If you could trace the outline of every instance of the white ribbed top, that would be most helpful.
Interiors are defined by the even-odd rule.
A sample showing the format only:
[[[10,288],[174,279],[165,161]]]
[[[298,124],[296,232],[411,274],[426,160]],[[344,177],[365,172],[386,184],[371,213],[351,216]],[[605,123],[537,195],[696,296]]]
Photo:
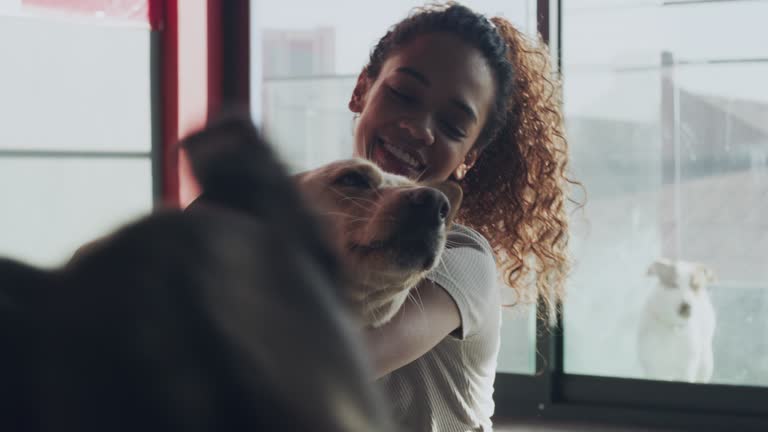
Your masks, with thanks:
[[[378,381],[392,405],[395,419],[403,431],[424,432],[439,432],[492,431],[491,418],[494,410],[493,391],[500,337],[501,313],[498,278],[492,251],[487,241],[477,232],[461,225],[454,225],[448,236],[448,245],[441,263],[428,277],[446,290],[458,306],[462,323],[461,328],[443,340],[430,351],[415,361],[383,377]]]

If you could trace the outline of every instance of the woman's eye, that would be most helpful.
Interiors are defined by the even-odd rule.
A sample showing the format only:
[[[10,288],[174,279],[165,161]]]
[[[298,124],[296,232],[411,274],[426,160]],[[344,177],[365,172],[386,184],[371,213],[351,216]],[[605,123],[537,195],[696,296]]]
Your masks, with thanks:
[[[443,121],[442,124],[443,129],[448,136],[454,139],[462,139],[466,137],[466,133],[460,128],[453,125],[452,123]]]
[[[369,189],[371,186],[367,177],[357,172],[349,172],[342,175],[335,180],[334,184],[339,186],[364,189]]]
[[[387,88],[389,93],[396,98],[404,102],[408,103],[412,103],[416,100],[415,99],[409,95],[393,87],[389,86]]]

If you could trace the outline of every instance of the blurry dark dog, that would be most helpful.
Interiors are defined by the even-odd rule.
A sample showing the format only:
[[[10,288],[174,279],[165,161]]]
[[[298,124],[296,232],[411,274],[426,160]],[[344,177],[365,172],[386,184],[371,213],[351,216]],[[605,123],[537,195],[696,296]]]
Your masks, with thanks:
[[[0,430],[134,431],[139,430],[198,431],[212,430],[359,431],[387,430],[385,416],[367,384],[368,377],[356,340],[338,304],[341,275],[336,259],[284,171],[250,122],[241,118],[227,116],[186,140],[185,145],[201,187],[226,200],[224,207],[213,201],[188,212],[167,209],[130,225],[82,250],[65,268],[47,271],[0,259]]]

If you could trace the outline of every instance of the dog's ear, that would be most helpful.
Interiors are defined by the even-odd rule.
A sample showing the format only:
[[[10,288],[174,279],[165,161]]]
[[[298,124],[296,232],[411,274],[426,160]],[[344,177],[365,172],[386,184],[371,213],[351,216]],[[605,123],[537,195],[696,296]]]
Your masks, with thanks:
[[[331,273],[339,273],[340,269],[335,257],[327,243],[324,231],[305,204],[292,179],[271,148],[259,133],[248,114],[228,112],[212,120],[204,129],[184,139],[180,145],[187,151],[193,172],[201,186],[202,194],[186,209],[190,211],[212,206],[244,212],[250,216],[271,224],[282,232],[286,238],[291,237],[299,244],[303,244]]]
[[[691,279],[690,283],[693,288],[700,288],[707,285],[715,280],[715,275],[712,269],[702,264],[696,264]]]
[[[705,266],[701,266],[703,267],[703,272],[707,282],[708,283],[714,282],[717,278],[717,276],[714,271],[710,268]]]
[[[650,275],[656,276],[662,285],[669,288],[677,288],[678,284],[676,279],[678,270],[676,262],[667,259],[659,258],[649,268],[647,274]]]
[[[450,211],[448,216],[446,219],[446,226],[450,226],[453,222],[461,205],[463,197],[463,191],[458,183],[451,180],[427,185],[442,192],[447,197],[450,204]]]
[[[98,249],[100,245],[101,245],[108,240],[108,236],[104,238],[96,239],[88,242],[84,244],[77,248],[66,264],[66,266],[70,266],[77,262],[84,256]]]
[[[646,274],[648,276],[653,276],[657,274],[658,272],[657,266],[657,262],[653,262],[648,268]]]
[[[226,113],[210,121],[204,129],[189,136],[181,142],[181,147],[187,152],[193,172],[201,187],[204,202],[217,204],[229,208],[245,211],[254,216],[263,217],[269,212],[270,208],[286,208],[281,203],[292,206],[296,205],[297,195],[284,168],[270,147],[262,138],[248,115],[243,113]]]
[[[181,141],[180,145],[187,153],[193,173],[204,189],[216,189],[224,182],[236,180],[250,180],[250,177],[258,175],[259,170],[270,170],[279,169],[276,163],[274,154],[264,141],[248,116],[243,113],[226,113],[214,118],[202,129],[188,136]]]
[[[647,276],[654,276],[654,275],[658,276],[662,274],[665,270],[664,269],[672,266],[672,262],[670,260],[663,258],[658,258],[650,265],[647,271]]]

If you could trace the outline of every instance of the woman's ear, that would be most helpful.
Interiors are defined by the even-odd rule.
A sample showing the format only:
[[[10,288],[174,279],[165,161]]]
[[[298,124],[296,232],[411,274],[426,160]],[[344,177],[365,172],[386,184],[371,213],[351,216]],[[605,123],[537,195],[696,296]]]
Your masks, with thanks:
[[[463,162],[457,167],[453,174],[456,180],[461,180],[465,177],[467,173],[474,165],[477,161],[479,154],[478,150],[473,148],[469,151],[465,157]]]
[[[464,163],[467,167],[467,170],[471,169],[474,166],[478,159],[479,155],[479,151],[475,148],[474,148],[469,151],[465,157],[465,159]]]
[[[359,75],[352,95],[348,105],[349,109],[354,113],[361,113],[365,103],[365,98],[370,88],[370,84],[371,80],[368,76],[367,67],[365,67]]]

